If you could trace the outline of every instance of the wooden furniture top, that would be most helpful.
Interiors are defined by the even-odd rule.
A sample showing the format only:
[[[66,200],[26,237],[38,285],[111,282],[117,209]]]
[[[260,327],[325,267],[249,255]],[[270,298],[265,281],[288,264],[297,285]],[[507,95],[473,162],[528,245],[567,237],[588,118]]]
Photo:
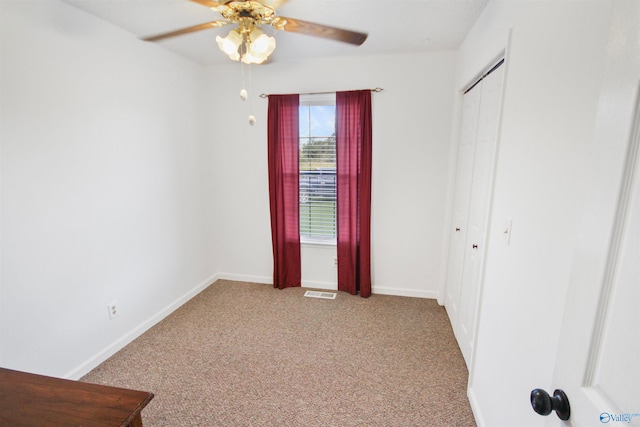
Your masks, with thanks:
[[[33,374],[0,368],[0,426],[23,427],[48,426],[116,427],[141,426],[140,411],[155,397],[152,393],[62,379]]]

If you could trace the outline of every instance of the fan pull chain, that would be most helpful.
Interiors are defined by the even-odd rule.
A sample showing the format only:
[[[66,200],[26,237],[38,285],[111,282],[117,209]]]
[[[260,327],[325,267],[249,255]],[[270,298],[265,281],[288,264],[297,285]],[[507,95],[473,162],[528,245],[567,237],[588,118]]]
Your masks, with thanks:
[[[254,126],[255,122],[255,117],[252,113],[252,108],[253,104],[252,100],[249,96],[245,87],[245,64],[243,60],[242,61],[243,57],[246,52],[246,43],[243,43],[241,50],[243,47],[245,51],[242,54],[240,58],[241,69],[242,83],[242,87],[240,93],[240,98],[245,101],[249,98],[250,105],[249,106],[249,112],[250,114],[248,120],[250,125]],[[249,64],[249,91],[252,92],[252,83],[251,68],[251,64]]]
[[[255,116],[252,114],[253,104],[252,98],[250,98],[249,101],[250,102],[249,106],[249,110],[250,114],[248,119],[249,123],[251,126],[255,125],[255,120],[256,122]],[[251,93],[252,91],[252,74],[251,72],[252,68],[250,63],[248,67],[249,69],[249,86]]]
[[[248,94],[245,88],[244,66],[244,64],[241,60],[240,62],[241,66],[241,70],[242,86],[240,93],[240,98],[244,101],[247,99],[248,95]]]

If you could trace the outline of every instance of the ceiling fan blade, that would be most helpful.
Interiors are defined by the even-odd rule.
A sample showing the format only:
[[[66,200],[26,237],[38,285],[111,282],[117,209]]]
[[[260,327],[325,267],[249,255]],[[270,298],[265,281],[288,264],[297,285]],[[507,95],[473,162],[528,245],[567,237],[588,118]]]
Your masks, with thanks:
[[[143,38],[143,40],[148,41],[156,41],[177,36],[194,32],[217,27],[221,27],[230,23],[227,21],[212,21],[209,22],[193,26],[177,30],[149,37]]]
[[[313,36],[325,38],[356,45],[361,45],[367,38],[368,34],[319,24],[309,22],[295,19],[278,16],[273,19],[272,24],[276,29],[285,31],[305,34]]]

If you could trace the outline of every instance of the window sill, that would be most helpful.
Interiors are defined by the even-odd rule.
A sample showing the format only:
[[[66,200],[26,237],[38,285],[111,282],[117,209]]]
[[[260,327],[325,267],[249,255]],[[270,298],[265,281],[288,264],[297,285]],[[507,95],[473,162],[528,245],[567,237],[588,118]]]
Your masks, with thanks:
[[[313,246],[330,247],[334,247],[337,245],[337,241],[335,239],[329,240],[313,239],[305,238],[301,238],[300,242],[302,246]]]

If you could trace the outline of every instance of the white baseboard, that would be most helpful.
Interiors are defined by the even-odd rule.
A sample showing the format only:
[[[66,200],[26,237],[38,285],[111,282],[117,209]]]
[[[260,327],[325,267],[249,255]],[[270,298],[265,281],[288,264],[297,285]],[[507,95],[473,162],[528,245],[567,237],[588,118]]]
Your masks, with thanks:
[[[238,274],[230,273],[218,273],[217,278],[219,279],[235,281],[256,283],[273,285],[273,277]],[[337,284],[333,282],[313,281],[302,281],[302,287],[332,290],[337,290]]]
[[[267,284],[273,284],[273,278],[266,276],[258,276],[241,274],[229,273],[217,273],[217,279],[245,282]]]
[[[303,281],[302,283],[302,287],[309,288],[321,289],[326,290],[337,290],[337,283],[333,282],[311,281]]]
[[[438,291],[422,291],[413,289],[372,286],[372,293],[387,295],[414,297],[432,299],[437,299],[438,295]],[[229,273],[218,273],[218,279],[256,283],[273,284],[273,277],[248,275]],[[302,281],[302,287],[305,287],[330,290],[337,290],[337,283],[333,282],[315,281]]]
[[[66,374],[65,373],[64,378],[77,380],[105,361],[156,324],[201,292],[218,279],[218,274],[214,274],[181,296],[133,329]]]
[[[413,289],[399,288],[393,288],[376,286],[372,286],[372,293],[387,295],[415,297],[421,298],[434,299],[438,299],[438,291],[422,291]],[[273,284],[273,277],[248,275],[231,273],[218,273],[217,278],[221,279],[256,283]],[[337,290],[337,283],[333,282],[315,281],[302,281],[302,287],[305,287],[330,290]]]
[[[217,273],[208,278],[143,322],[84,362],[65,374],[64,378],[76,380],[80,378],[102,363],[170,314],[219,279],[266,284],[273,284],[273,277],[225,273]],[[421,291],[410,289],[378,287],[374,286],[371,292],[379,294],[437,299],[437,291]],[[308,281],[303,283],[303,287],[331,290],[337,290],[337,284],[332,282]]]
[[[372,293],[377,294],[413,297],[431,299],[437,299],[438,293],[437,291],[423,291],[414,289],[400,288],[390,288],[386,287],[372,286]]]
[[[481,413],[475,394],[471,388],[468,388],[467,395],[476,423],[478,427],[485,427],[486,425],[482,416],[481,417]]]

